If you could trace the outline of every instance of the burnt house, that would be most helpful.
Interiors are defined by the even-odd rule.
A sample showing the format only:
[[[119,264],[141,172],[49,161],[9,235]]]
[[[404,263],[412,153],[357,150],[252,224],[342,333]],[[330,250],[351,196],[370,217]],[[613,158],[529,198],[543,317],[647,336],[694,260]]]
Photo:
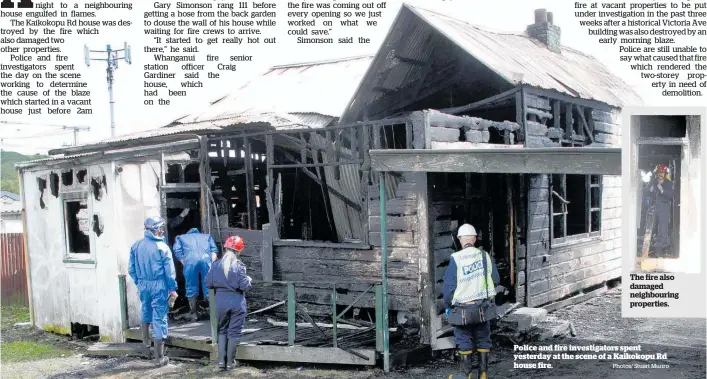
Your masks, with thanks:
[[[220,242],[226,235],[241,234],[248,244],[242,256],[257,284],[249,296],[250,307],[266,306],[292,297],[307,315],[326,316],[342,311],[360,322],[377,322],[378,299],[365,286],[384,277],[390,318],[419,334],[420,342],[441,349],[453,347],[450,331],[440,315],[441,279],[455,246],[454,231],[467,221],[480,230],[480,244],[496,258],[506,290],[498,302],[517,302],[529,306],[559,306],[576,295],[599,290],[621,275],[619,114],[623,105],[640,102],[640,98],[594,58],[560,45],[560,32],[550,14],[540,9],[525,34],[493,33],[450,17],[404,4],[376,56],[275,67],[202,111],[162,128],[89,145],[52,151],[54,157],[20,165],[28,229],[27,235],[34,323],[63,331],[73,323],[97,325],[115,339],[133,336],[139,320],[139,300],[131,282],[122,289],[116,276],[126,274],[129,245],[140,236],[143,217],[160,213],[169,220],[169,240],[193,226],[210,233]],[[251,347],[238,352],[248,359],[264,359]],[[88,290],[97,286],[106,294],[98,300]],[[381,193],[388,204],[381,215]],[[107,304],[99,310],[90,304]],[[51,302],[37,301],[49,295]]]

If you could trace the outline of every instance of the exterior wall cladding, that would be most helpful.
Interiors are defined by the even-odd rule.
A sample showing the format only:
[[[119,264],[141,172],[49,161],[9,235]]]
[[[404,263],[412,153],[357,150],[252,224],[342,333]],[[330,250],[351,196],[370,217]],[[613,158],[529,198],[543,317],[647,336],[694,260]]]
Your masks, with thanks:
[[[530,175],[528,191],[529,235],[526,255],[519,251],[518,271],[520,272],[527,267],[527,279],[520,274],[518,286],[519,298],[525,294],[525,286],[529,286],[527,306],[538,306],[562,299],[576,292],[619,277],[621,273],[621,181],[620,176],[603,176],[601,228],[601,236],[593,239],[568,245],[555,247],[551,246],[551,237],[549,213],[549,175]],[[593,111],[592,117],[594,121],[594,147],[619,147],[621,134],[620,115],[618,111],[611,113],[600,111]]]

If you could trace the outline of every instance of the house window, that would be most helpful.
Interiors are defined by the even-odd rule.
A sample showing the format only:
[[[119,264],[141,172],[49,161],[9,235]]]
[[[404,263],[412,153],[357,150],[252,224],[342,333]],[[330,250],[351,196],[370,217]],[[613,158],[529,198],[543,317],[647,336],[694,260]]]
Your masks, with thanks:
[[[601,227],[601,201],[602,177],[598,175],[553,175],[551,179],[550,192],[551,200],[550,205],[552,241],[554,245],[600,235]]]
[[[66,239],[66,246],[69,256],[74,254],[87,255],[91,255],[89,232],[90,234],[90,227],[88,205],[88,199],[85,197],[78,199],[68,199],[64,201],[64,219]]]

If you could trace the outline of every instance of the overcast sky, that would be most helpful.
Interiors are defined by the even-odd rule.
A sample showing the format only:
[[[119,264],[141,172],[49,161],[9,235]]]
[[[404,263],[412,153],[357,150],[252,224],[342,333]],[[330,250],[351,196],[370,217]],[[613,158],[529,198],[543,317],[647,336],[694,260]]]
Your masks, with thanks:
[[[171,106],[143,107],[143,65],[152,61],[142,52],[145,41],[142,32],[142,12],[153,6],[151,1],[138,2],[132,13],[112,11],[111,16],[129,19],[136,23],[135,27],[102,34],[91,38],[73,36],[66,38],[65,50],[88,81],[92,94],[94,114],[90,116],[29,116],[12,118],[0,116],[0,122],[20,122],[24,124],[0,123],[0,130],[3,140],[3,149],[32,153],[44,153],[49,149],[74,142],[70,131],[62,130],[62,125],[91,127],[91,131],[79,133],[79,144],[110,138],[110,122],[105,67],[105,62],[94,61],[88,69],[84,64],[83,47],[85,43],[93,50],[104,49],[109,42],[114,48],[121,48],[126,41],[133,47],[133,65],[129,66],[121,61],[115,75],[114,91],[117,135],[163,126],[177,118],[204,108],[211,101],[222,96],[272,65],[303,62],[375,53],[400,7],[401,1],[387,1],[388,6],[377,28],[361,27],[359,34],[371,37],[371,44],[333,45],[297,45],[287,40],[285,34],[286,0],[281,0],[278,19],[281,32],[276,49],[250,46],[250,52],[243,49],[242,53],[253,54],[258,60],[248,65],[241,64],[237,73],[222,76],[223,80],[206,81],[203,89],[191,90],[189,98],[179,99],[171,98]],[[635,88],[648,105],[672,106],[704,105],[704,99],[661,98],[659,90],[650,88],[649,84],[640,81],[638,73],[631,72],[627,64],[619,62],[618,47],[601,45],[582,28],[574,17],[572,1],[529,0],[476,1],[413,0],[408,3],[457,17],[488,29],[507,32],[521,32],[533,21],[535,8],[544,8],[554,13],[554,23],[562,28],[562,44],[595,56],[611,70]],[[221,55],[235,54],[231,51]]]

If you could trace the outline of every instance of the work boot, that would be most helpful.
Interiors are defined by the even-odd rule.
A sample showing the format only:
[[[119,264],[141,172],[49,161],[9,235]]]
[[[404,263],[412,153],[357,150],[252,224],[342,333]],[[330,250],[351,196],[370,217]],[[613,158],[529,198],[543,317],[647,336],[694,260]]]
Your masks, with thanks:
[[[169,359],[168,358],[165,354],[165,340],[163,339],[157,339],[155,342],[155,364],[158,366],[164,366],[168,364],[169,363]]]
[[[449,379],[470,379],[472,371],[472,364],[473,350],[468,351],[459,351],[459,366],[458,373],[449,375]]]
[[[150,324],[148,323],[142,323],[141,326],[142,336],[144,348],[145,352],[148,357],[148,359],[152,359],[152,341],[149,328]]]
[[[189,298],[189,306],[190,310],[189,319],[192,321],[196,321],[198,320],[197,309],[197,297],[195,296]]]
[[[227,352],[226,371],[231,370],[239,365],[236,359],[237,348],[239,343],[239,339],[229,338],[227,346]]]
[[[481,379],[487,379],[487,374],[489,359],[489,357],[488,357],[490,349],[478,349],[479,353],[479,359],[478,378]]]
[[[218,338],[218,367],[225,370],[226,369],[227,353],[227,336],[225,335],[219,335]]]

